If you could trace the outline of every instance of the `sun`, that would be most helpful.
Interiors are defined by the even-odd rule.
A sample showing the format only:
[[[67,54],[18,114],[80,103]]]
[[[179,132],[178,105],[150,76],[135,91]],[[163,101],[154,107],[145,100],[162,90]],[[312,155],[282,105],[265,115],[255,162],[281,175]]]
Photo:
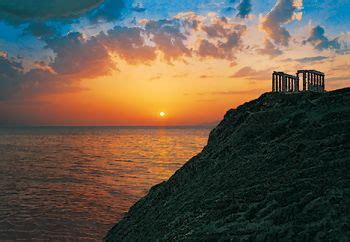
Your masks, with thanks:
[[[164,113],[163,111],[158,114],[162,117],[166,116],[165,115],[165,111]]]

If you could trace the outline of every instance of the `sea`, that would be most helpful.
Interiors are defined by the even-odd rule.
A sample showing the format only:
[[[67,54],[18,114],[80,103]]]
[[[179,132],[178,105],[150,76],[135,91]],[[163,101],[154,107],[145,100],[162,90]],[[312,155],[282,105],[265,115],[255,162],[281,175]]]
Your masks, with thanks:
[[[27,240],[38,241],[101,241],[111,227],[119,221],[128,210],[131,205],[148,193],[151,187],[167,179],[189,159],[201,151],[206,144],[211,127],[8,127],[0,129],[0,241]]]

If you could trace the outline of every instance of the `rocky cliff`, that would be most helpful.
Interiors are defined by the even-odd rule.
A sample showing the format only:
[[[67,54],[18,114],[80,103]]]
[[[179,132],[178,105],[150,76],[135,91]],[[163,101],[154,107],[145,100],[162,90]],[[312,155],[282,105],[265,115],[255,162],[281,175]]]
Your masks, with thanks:
[[[106,241],[162,241],[183,240],[208,241],[217,240],[248,241],[309,241],[313,240],[330,241],[349,241],[350,235],[350,88],[324,93],[300,93],[292,94],[266,93],[259,98],[228,111],[219,125],[210,133],[208,144],[201,153],[191,159],[167,181],[153,187],[146,196],[133,205],[123,219],[109,231],[105,238]]]

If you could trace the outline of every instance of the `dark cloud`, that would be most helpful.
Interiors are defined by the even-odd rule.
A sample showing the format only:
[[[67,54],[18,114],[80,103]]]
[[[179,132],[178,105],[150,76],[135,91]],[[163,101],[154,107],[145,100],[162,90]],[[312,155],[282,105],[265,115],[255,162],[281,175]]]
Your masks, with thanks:
[[[0,17],[6,20],[11,19],[14,21],[46,19],[55,18],[62,18],[78,16],[96,7],[104,1],[102,0],[80,0],[78,1],[64,0],[6,0],[0,0]]]
[[[238,6],[237,7],[238,12],[237,16],[241,18],[246,18],[249,14],[251,12],[252,8],[251,0],[242,0]]]
[[[56,37],[58,31],[66,31],[71,29],[71,24],[79,22],[81,18],[85,18],[92,23],[96,24],[101,21],[105,21],[110,22],[122,19],[131,9],[132,0],[80,0],[78,1],[66,0],[0,0],[0,19],[8,24],[26,26],[24,29],[23,34],[31,34],[36,37],[42,39],[50,37]]]
[[[238,1],[236,0],[227,0],[228,6],[229,7],[224,8],[223,11],[226,12],[230,13],[231,12],[235,11],[236,9],[233,5]]]
[[[0,56],[0,100],[2,100],[10,98],[17,90],[19,83],[19,79],[20,79],[22,75],[22,71],[23,67],[22,67],[21,63],[7,59],[5,56]]]
[[[321,26],[317,26],[313,28],[308,39],[303,42],[304,44],[309,43],[311,43],[315,48],[319,50],[330,49],[339,49],[342,47],[341,46],[337,38],[331,40],[325,36],[325,30]]]
[[[296,16],[301,7],[300,5],[299,7],[296,0],[278,0],[276,4],[272,9],[266,16],[261,19],[260,25],[261,29],[266,33],[268,37],[272,39],[275,43],[280,45],[287,46],[291,37],[291,36],[287,29],[281,26],[293,20]]]
[[[132,7],[132,11],[138,12],[142,12],[146,11],[146,8],[145,8],[139,3],[137,4],[136,5]]]
[[[24,30],[24,34],[31,34],[39,38],[48,38],[56,35],[56,31],[57,31],[55,27],[50,26],[43,22],[39,22],[35,21],[30,23],[29,23],[27,27]]]
[[[127,1],[125,0],[104,0],[102,4],[99,5],[99,7],[90,12],[88,15],[89,20],[93,22],[97,22],[101,20],[106,21],[110,21],[119,20],[123,15],[123,11],[126,9],[127,5]]]

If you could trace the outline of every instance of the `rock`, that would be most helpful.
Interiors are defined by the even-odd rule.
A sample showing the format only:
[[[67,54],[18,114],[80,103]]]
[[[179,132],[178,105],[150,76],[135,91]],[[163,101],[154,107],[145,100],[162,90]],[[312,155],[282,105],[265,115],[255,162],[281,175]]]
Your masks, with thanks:
[[[218,126],[211,131],[207,145],[200,154],[192,158],[167,181],[153,187],[147,195],[132,206],[124,218],[109,231],[104,240],[109,241],[181,241],[185,240],[198,241],[226,240],[239,241],[276,241],[280,240],[295,241],[348,241],[350,237],[350,121],[350,88],[324,93],[295,93],[286,95],[278,93],[266,93],[259,98],[228,111]]]

